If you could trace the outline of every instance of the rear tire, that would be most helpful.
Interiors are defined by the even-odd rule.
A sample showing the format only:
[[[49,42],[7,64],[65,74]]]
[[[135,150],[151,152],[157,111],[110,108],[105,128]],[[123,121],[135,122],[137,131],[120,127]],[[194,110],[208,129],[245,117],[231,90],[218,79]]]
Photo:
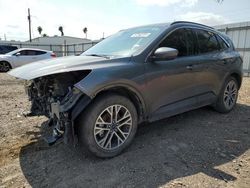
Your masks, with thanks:
[[[236,104],[238,96],[238,93],[239,85],[237,81],[234,77],[228,77],[225,82],[221,91],[219,95],[215,106],[215,110],[222,113],[227,113],[231,111],[234,107]]]
[[[129,146],[133,139],[135,135],[137,128],[137,113],[136,109],[131,101],[125,97],[115,94],[104,94],[104,95],[97,97],[93,102],[81,115],[79,119],[79,140],[81,148],[84,145],[91,153],[99,157],[105,158],[109,157],[113,157],[121,153],[125,148]]]
[[[0,64],[0,72],[8,72],[11,68],[11,64],[10,66],[9,62],[5,61],[1,61]]]

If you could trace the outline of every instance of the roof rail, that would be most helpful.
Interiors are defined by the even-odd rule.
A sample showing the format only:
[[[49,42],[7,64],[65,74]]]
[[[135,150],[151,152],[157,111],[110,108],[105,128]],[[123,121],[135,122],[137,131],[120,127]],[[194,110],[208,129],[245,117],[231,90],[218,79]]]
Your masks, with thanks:
[[[170,24],[171,25],[172,25],[180,23],[188,23],[186,24],[190,23],[188,24],[193,24],[205,27],[212,29],[216,29],[215,28],[205,25],[198,23],[187,21],[176,21]]]

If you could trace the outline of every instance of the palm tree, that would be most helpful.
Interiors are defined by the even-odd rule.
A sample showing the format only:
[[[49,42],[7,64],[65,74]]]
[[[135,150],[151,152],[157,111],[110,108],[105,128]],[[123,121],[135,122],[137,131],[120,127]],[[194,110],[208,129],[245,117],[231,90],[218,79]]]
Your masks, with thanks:
[[[87,40],[87,34],[88,30],[87,27],[84,27],[83,30],[84,34],[85,34]]]
[[[60,25],[58,29],[61,33],[61,36],[64,36],[63,27],[61,26]]]
[[[42,31],[43,30],[41,26],[38,26],[37,29],[40,35],[41,35]]]

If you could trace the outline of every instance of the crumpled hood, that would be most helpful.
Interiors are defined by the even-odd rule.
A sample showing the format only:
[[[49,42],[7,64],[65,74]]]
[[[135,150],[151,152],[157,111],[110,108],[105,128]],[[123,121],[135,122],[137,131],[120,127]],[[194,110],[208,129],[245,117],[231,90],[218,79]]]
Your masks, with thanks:
[[[14,69],[8,72],[8,74],[20,79],[30,80],[44,76],[58,73],[75,71],[82,70],[91,70],[101,68],[114,66],[118,66],[125,63],[120,63],[118,59],[107,59],[102,57],[84,56],[70,56],[68,57],[64,57],[47,60],[38,61],[33,63],[28,64]]]

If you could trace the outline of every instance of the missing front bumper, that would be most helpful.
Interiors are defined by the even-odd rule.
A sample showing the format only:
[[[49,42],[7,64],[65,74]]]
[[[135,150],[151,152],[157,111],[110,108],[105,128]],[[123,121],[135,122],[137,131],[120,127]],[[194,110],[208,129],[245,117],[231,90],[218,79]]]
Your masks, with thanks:
[[[51,103],[50,121],[52,125],[53,129],[52,136],[48,138],[45,139],[49,145],[52,145],[62,138],[63,138],[65,144],[71,144],[76,145],[77,141],[74,126],[74,122],[75,120],[79,115],[87,106],[91,100],[88,96],[84,95],[80,90],[74,89],[66,95],[64,99],[61,102],[59,101]]]

